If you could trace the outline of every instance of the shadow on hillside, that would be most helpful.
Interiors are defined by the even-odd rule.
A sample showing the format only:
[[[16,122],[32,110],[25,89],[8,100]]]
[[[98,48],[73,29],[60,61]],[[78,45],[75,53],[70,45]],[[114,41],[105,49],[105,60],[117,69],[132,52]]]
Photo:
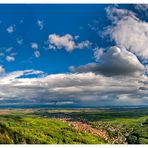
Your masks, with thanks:
[[[0,118],[9,119],[16,121],[20,121],[21,123],[22,117],[19,115],[13,115],[10,114],[6,115],[0,115]]]

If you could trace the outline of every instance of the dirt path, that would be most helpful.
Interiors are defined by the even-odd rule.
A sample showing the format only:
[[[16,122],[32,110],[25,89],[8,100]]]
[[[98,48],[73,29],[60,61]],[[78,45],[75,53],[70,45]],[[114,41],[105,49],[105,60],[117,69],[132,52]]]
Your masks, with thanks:
[[[99,130],[95,128],[91,127],[91,125],[89,125],[89,124],[78,121],[66,120],[65,121],[67,122],[73,127],[77,130],[90,133],[95,136],[98,136],[106,141],[108,141],[108,135],[106,131]]]

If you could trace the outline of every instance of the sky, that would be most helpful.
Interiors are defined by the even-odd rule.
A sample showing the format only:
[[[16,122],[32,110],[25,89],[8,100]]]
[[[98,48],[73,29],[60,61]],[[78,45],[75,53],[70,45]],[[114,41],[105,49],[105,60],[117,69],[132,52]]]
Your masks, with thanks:
[[[98,106],[113,106],[136,105],[148,105],[148,5],[144,4],[1,4],[0,7],[0,91],[0,105],[7,105],[48,104],[67,105]]]

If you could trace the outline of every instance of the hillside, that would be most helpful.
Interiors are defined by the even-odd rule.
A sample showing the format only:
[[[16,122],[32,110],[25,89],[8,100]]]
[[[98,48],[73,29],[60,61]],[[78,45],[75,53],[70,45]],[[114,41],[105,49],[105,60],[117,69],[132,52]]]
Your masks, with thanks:
[[[0,143],[3,144],[88,144],[97,144],[106,143],[102,139],[96,136],[91,135],[91,134],[79,131],[78,131],[74,129],[66,123],[57,119],[48,119],[40,117],[33,117],[27,116],[20,114],[22,115],[1,115],[0,118]]]
[[[4,110],[0,110],[0,143],[3,144],[103,144],[107,143],[112,144],[148,144],[148,111],[147,107],[142,109],[56,109],[58,110],[53,109],[49,110],[50,109],[20,109]]]

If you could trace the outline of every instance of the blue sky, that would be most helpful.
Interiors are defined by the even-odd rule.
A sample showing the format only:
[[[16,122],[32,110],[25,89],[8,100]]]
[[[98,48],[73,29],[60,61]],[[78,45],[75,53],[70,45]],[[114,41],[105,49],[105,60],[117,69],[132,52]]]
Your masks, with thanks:
[[[13,4],[1,5],[0,6],[0,68],[0,100],[1,104],[17,103],[48,103],[57,102],[62,104],[66,104],[97,105],[148,105],[147,85],[148,81],[147,75],[148,71],[148,28],[148,6],[144,5],[124,4],[125,5],[97,4],[70,4],[72,5],[60,4],[55,5],[51,4],[25,4],[19,5]]]
[[[48,35],[54,33],[58,35],[62,36],[66,34],[70,34],[73,36],[79,36],[78,41],[88,40],[93,43],[93,46],[107,47],[113,44],[108,38],[106,39],[102,38],[99,34],[110,22],[107,18],[105,10],[109,5],[63,5],[51,5],[53,4],[45,5],[46,4],[38,5],[14,5],[0,5],[0,18],[1,22],[0,26],[1,28],[0,33],[2,37],[0,41],[1,48],[5,50],[7,48],[14,48],[10,53],[6,53],[7,56],[11,53],[16,53],[14,62],[9,62],[5,60],[1,60],[7,72],[10,72],[16,70],[23,70],[32,68],[35,69],[42,70],[48,73],[55,73],[68,72],[68,67],[72,65],[77,66],[93,62],[95,61],[93,57],[93,52],[91,48],[86,49],[82,50],[77,49],[70,53],[66,52],[64,49],[56,51],[50,50],[46,51],[47,46],[45,42],[49,41],[48,40]],[[31,47],[31,43],[37,43],[41,55],[38,59],[34,55],[34,51]],[[7,28],[13,26],[13,32],[9,33],[7,32]],[[43,24],[43,28],[42,30],[36,22],[41,21]],[[133,7],[129,5],[121,5],[122,8],[128,8]],[[22,44],[20,46],[17,42],[17,40],[22,40]],[[90,26],[97,28],[99,30],[92,30]]]
[[[94,44],[101,46],[108,46],[96,32],[90,29],[89,25],[96,25],[101,30],[105,26],[108,21],[107,19],[104,19],[106,16],[104,8],[108,5],[66,5],[61,5],[0,5],[0,18],[1,22],[0,26],[1,28],[0,33],[2,37],[0,41],[1,48],[8,48],[13,47],[12,52],[17,54],[15,57],[15,61],[12,62],[2,61],[5,68],[7,72],[18,70],[30,69],[30,68],[42,70],[51,73],[67,72],[69,66],[73,65],[77,66],[94,61],[92,49],[86,49],[82,50],[76,49],[72,53],[68,53],[64,50],[60,50],[57,52],[52,50],[48,51],[44,49],[48,46],[44,43],[48,40],[48,35],[54,33],[60,35],[70,34],[74,36],[79,35],[78,41],[88,40]],[[33,53],[34,51],[31,46],[32,41],[38,44],[41,54],[40,58],[35,58]],[[9,26],[13,26],[13,32],[9,34],[6,30]],[[37,23],[39,20],[43,22],[43,29],[40,29]],[[23,40],[22,46],[18,44],[17,40]]]

